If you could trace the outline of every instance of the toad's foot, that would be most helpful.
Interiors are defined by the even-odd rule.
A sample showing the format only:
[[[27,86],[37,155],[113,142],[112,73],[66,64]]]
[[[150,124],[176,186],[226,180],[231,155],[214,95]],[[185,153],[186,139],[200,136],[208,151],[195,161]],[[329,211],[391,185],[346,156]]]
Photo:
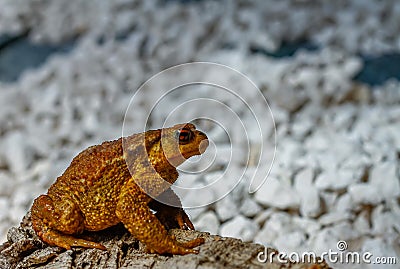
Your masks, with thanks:
[[[198,246],[204,243],[205,242],[204,238],[198,238],[185,242],[179,242],[179,246],[180,245],[186,248],[193,248]],[[198,252],[197,250],[196,254]]]
[[[63,234],[57,231],[49,229],[44,229],[44,231],[41,231],[39,234],[43,241],[51,245],[55,245],[64,248],[68,250],[72,247],[95,248],[102,250],[106,250],[106,247],[102,244],[90,241],[84,239],[76,238],[72,236]]]
[[[176,241],[174,236],[168,236],[164,241],[162,244],[159,244],[155,246],[149,246],[147,247],[149,252],[152,253],[166,253],[183,255],[188,254],[195,254],[199,253],[199,251],[194,249],[193,248],[197,247],[205,242],[204,238],[198,238],[185,242],[180,242]]]

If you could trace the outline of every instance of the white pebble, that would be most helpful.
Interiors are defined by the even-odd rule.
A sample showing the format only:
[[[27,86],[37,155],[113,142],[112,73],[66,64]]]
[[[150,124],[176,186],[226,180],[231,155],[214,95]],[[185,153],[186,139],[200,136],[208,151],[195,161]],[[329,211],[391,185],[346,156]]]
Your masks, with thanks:
[[[238,207],[233,199],[231,195],[227,195],[227,196],[215,203],[215,208],[219,219],[223,222],[232,218],[238,214]]]
[[[0,187],[1,185],[0,192],[0,197],[3,196],[7,196],[11,195],[14,191],[15,186],[15,182],[13,182],[17,179],[13,179],[8,173],[1,171],[0,172]]]
[[[368,218],[368,214],[366,211],[362,211],[357,217],[353,223],[354,229],[355,229],[361,233],[365,234],[369,233],[370,229],[371,229]]]
[[[306,237],[304,233],[300,231],[294,231],[294,232],[282,234],[275,241],[274,239],[274,243],[279,251],[282,251],[288,253],[305,251]]]
[[[298,194],[292,187],[287,184],[285,184],[274,177],[270,177],[261,187],[255,194],[256,201],[262,205],[276,207],[281,209],[292,208],[298,208],[300,203],[300,198]]]
[[[185,209],[185,211],[188,215],[192,221],[197,219],[205,210],[206,212],[206,207],[200,207],[196,208],[189,208]]]
[[[16,131],[8,134],[8,136],[4,140],[4,145],[6,148],[6,153],[5,155],[7,159],[8,165],[10,167],[11,171],[20,176],[26,170],[28,165],[31,160],[30,157],[31,157],[30,153],[27,148],[26,141],[22,132]]]
[[[293,231],[293,226],[291,223],[291,217],[288,213],[280,212],[271,212],[268,220],[264,224],[261,230],[255,235],[254,242],[263,244],[264,245],[271,245],[275,247],[274,242],[279,235],[287,233]]]
[[[242,203],[239,209],[239,210],[244,216],[249,217],[253,217],[261,211],[262,209],[252,198],[248,197],[242,202]]]
[[[308,168],[301,171],[296,175],[295,180],[295,188],[297,192],[300,197],[300,211],[303,216],[312,217],[318,215],[321,209],[320,203],[320,199],[318,191],[313,184],[313,170]]]
[[[274,210],[271,208],[269,208],[262,211],[254,217],[255,224],[256,222],[260,227],[263,226],[264,222],[274,213]]]
[[[337,199],[336,206],[336,210],[342,212],[350,212],[354,206],[353,200],[350,194],[348,193],[344,193],[338,198]]]
[[[8,199],[4,197],[0,196],[0,220],[3,220],[7,218],[9,215],[10,204]],[[0,222],[1,224],[1,221]]]
[[[246,242],[251,241],[253,240],[255,235],[258,231],[258,225],[253,222],[249,219],[241,215],[238,215],[233,219],[223,224],[222,225],[220,229],[220,234],[223,236],[230,237],[239,238]]]
[[[356,182],[360,179],[359,178],[360,175],[357,175],[351,170],[344,169],[337,171],[333,170],[323,171],[317,178],[315,184],[318,189],[323,190],[337,190],[345,188],[351,184]]]
[[[338,195],[337,192],[326,191],[322,191],[319,193],[322,200],[323,205],[324,203],[324,208],[326,211],[337,210],[337,206],[336,204]]]
[[[382,199],[378,189],[373,185],[369,183],[359,183],[349,186],[348,191],[351,197],[352,201],[357,204],[375,204],[379,203]]]
[[[400,181],[398,175],[396,171],[397,170],[397,166],[395,161],[390,161],[392,162],[387,162],[375,165],[372,170],[370,176],[370,180],[371,184],[378,192],[381,199],[389,199],[397,197],[400,197]]]
[[[362,253],[370,252],[373,256],[371,259],[374,259],[374,257],[397,257],[397,262],[399,258],[399,256],[396,252],[394,246],[390,246],[384,239],[380,238],[370,238],[372,239],[367,239],[364,243],[361,250]],[[396,269],[398,268],[398,264],[370,264],[373,265],[367,268],[369,268]]]
[[[220,224],[218,219],[214,212],[205,212],[204,214],[200,215],[196,221],[194,223],[195,229],[204,232],[208,232],[212,234],[217,234]]]
[[[20,223],[22,219],[25,215],[27,211],[26,207],[13,205],[10,205],[9,209],[10,215],[9,213],[9,218],[12,222],[16,224]]]
[[[299,139],[300,139],[304,138],[307,133],[309,133],[315,124],[315,123],[310,120],[312,119],[305,118],[307,119],[303,119],[297,120],[292,124],[291,129],[293,136]]]
[[[327,225],[339,222],[343,220],[348,220],[352,218],[352,214],[348,212],[330,212],[321,216],[318,220],[321,225]]]
[[[293,220],[293,226],[297,227],[301,229],[306,233],[309,235],[316,233],[317,231],[321,229],[321,225],[319,224],[317,220],[301,217],[293,217],[292,222]]]
[[[399,214],[395,214],[394,212],[386,211],[384,211],[383,205],[378,205],[373,211],[371,216],[371,220],[374,234],[384,234],[391,235],[395,236],[398,232],[398,228],[400,227],[399,220]]]

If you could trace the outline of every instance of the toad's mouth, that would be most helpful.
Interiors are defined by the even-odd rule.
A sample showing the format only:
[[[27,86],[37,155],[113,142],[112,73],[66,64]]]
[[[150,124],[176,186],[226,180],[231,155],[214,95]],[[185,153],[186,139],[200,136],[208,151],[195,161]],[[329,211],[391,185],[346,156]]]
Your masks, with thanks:
[[[204,139],[198,144],[200,145],[192,150],[184,152],[186,153],[181,153],[180,157],[181,156],[182,156],[186,159],[190,158],[191,157],[196,155],[200,155],[204,153],[206,150],[209,144],[209,143],[208,139]],[[179,157],[178,155],[177,157]]]
[[[174,165],[179,165],[186,160],[194,156],[203,154],[206,150],[209,144],[209,143],[208,139],[203,139],[199,144],[198,148],[194,148],[193,150],[187,151],[183,153],[180,153],[180,154],[168,157],[169,162]]]

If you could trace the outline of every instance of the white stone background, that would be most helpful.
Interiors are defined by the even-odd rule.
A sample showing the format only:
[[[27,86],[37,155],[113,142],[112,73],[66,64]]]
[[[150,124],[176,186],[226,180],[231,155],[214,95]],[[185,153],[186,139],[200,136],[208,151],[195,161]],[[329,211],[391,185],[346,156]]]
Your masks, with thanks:
[[[399,170],[400,135],[400,83],[396,80],[389,80],[383,85],[373,87],[354,82],[353,77],[364,65],[358,53],[373,55],[400,51],[400,1],[377,1],[150,1],[121,0],[117,1],[49,1],[45,0],[25,1],[0,0],[0,33],[18,33],[30,29],[30,39],[36,42],[60,42],[78,36],[76,47],[69,54],[53,55],[40,67],[25,72],[16,83],[0,83],[0,242],[5,242],[8,228],[18,224],[37,196],[45,191],[65,169],[75,155],[88,146],[119,138],[126,109],[135,89],[152,76],[167,67],[193,61],[211,61],[227,65],[247,75],[262,91],[271,106],[276,124],[276,158],[268,181],[253,195],[241,184],[223,200],[189,212],[198,230],[255,241],[288,252],[314,251],[318,254],[330,249],[335,250],[338,240],[346,240],[351,251],[369,251],[376,256],[395,256],[400,264],[400,193]],[[274,52],[284,41],[308,39],[320,47],[314,51],[298,50],[292,57],[276,58],[250,53],[251,45]],[[146,114],[140,106],[127,122],[133,129],[144,127],[136,125]],[[344,268],[399,268],[395,266],[361,265],[335,265]],[[150,91],[143,101],[143,106],[150,106],[157,93]],[[151,127],[158,128],[166,116],[161,114],[153,118]],[[126,35],[125,39],[115,40],[117,35]],[[243,169],[243,164],[238,163],[236,169]],[[189,199],[210,199],[197,196]],[[223,139],[219,146],[225,147]]]

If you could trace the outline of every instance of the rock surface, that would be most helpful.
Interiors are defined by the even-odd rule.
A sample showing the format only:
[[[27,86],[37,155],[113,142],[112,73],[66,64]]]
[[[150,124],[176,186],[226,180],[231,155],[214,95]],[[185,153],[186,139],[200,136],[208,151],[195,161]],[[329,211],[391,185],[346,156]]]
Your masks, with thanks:
[[[0,268],[12,269],[17,268],[57,269],[84,268],[105,268],[109,269],[120,268],[234,268],[299,268],[329,268],[325,262],[315,263],[278,263],[277,261],[264,263],[257,258],[259,253],[265,251],[269,253],[277,251],[258,244],[245,243],[238,239],[223,237],[195,231],[171,230],[170,233],[174,234],[178,240],[188,240],[198,237],[205,237],[205,243],[199,247],[199,254],[192,254],[183,256],[177,255],[166,255],[148,254],[144,252],[145,246],[136,240],[120,224],[100,232],[90,234],[93,239],[101,242],[107,247],[108,251],[103,251],[95,249],[80,249],[64,250],[58,247],[50,247],[38,239],[31,226],[29,212],[19,227],[11,228],[8,233],[8,241],[0,246]]]

